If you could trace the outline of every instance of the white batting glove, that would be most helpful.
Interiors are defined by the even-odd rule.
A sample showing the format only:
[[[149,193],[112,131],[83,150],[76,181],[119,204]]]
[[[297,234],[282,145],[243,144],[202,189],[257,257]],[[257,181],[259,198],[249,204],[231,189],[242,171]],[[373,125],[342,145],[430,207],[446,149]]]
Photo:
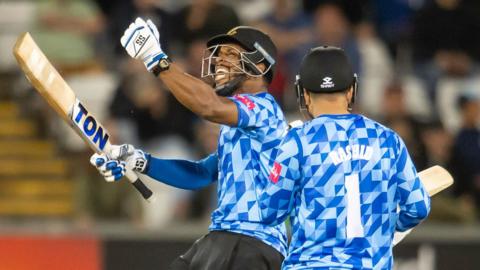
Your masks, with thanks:
[[[111,159],[118,160],[125,162],[127,167],[132,170],[137,172],[144,173],[147,167],[149,158],[149,154],[148,154],[141,150],[137,149],[133,146],[129,144],[124,144],[122,145],[113,145],[110,149],[109,156]]]
[[[295,120],[289,123],[288,125],[289,129],[299,127],[303,125],[304,124],[302,120],[297,120],[299,119]]]
[[[126,50],[129,55],[133,58],[138,59],[143,61],[148,71],[151,71],[158,63],[162,59],[168,57],[162,50],[159,40],[159,33],[157,28],[151,20],[144,21],[144,19],[138,17],[125,31],[120,41],[122,45]]]
[[[122,179],[126,172],[125,166],[125,162],[116,160],[109,160],[105,154],[93,154],[90,159],[90,163],[97,168],[100,173],[105,179],[108,182],[112,182]]]
[[[293,128],[295,128],[303,125],[303,121],[301,120],[295,120],[291,122],[290,122],[287,127],[282,136],[286,136],[287,133]]]

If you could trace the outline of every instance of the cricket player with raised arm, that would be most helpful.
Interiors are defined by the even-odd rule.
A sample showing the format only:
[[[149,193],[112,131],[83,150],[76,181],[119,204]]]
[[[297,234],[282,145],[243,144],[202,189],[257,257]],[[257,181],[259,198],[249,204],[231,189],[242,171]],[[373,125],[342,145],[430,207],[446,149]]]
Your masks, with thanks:
[[[393,269],[392,240],[395,231],[404,231],[417,225],[429,215],[430,199],[419,178],[415,167],[401,138],[392,130],[359,114],[350,113],[356,90],[356,77],[343,50],[327,46],[311,49],[304,58],[297,77],[296,88],[299,104],[310,120],[302,125],[289,130],[278,150],[278,154],[271,163],[271,172],[263,193],[259,199],[264,221],[271,224],[281,224],[289,215],[292,223],[292,237],[287,256],[281,269]]]
[[[138,18],[128,28],[121,39],[121,43],[131,57],[143,61],[148,71],[161,79],[178,101],[202,118],[221,124],[217,151],[200,161],[177,160],[168,160],[154,157],[130,145],[115,146],[107,155],[93,155],[91,161],[109,182],[119,179],[124,175],[125,166],[169,185],[184,189],[198,189],[217,181],[218,185],[217,192],[218,204],[211,216],[210,232],[194,243],[188,251],[173,262],[169,269],[200,269],[204,270],[247,269],[279,269],[286,254],[287,244],[285,224],[269,225],[262,221],[257,195],[261,193],[256,183],[264,183],[268,174],[270,156],[279,144],[288,127],[281,109],[267,89],[272,80],[275,64],[276,48],[269,36],[254,28],[242,26],[236,27],[225,34],[214,37],[208,41],[205,56],[202,62],[202,77],[213,77],[215,83],[214,87],[184,72],[180,67],[170,60],[160,47],[158,30],[151,22]]]

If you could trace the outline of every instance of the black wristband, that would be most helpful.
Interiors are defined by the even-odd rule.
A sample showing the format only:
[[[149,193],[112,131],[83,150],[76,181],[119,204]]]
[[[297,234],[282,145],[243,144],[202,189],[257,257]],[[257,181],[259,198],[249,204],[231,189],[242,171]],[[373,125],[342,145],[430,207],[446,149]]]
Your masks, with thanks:
[[[160,59],[156,66],[152,68],[151,72],[153,73],[155,77],[159,77],[158,76],[160,73],[169,69],[172,62],[169,57],[165,57],[165,58]]]

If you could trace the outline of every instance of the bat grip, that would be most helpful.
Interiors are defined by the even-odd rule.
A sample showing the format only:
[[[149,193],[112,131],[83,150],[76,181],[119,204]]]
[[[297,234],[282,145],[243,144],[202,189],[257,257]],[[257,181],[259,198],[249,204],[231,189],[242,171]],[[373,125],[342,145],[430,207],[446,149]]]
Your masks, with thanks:
[[[153,202],[154,200],[153,192],[141,181],[135,172],[129,169],[126,170],[126,175],[129,180],[133,185],[149,203]]]

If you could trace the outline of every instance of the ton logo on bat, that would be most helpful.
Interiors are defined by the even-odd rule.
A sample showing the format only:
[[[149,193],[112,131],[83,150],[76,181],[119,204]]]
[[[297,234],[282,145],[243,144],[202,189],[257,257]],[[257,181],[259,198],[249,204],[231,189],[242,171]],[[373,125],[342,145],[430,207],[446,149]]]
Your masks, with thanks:
[[[110,136],[106,133],[101,125],[99,125],[93,116],[89,114],[85,107],[77,100],[73,108],[73,112],[71,117],[77,128],[89,138],[89,140],[101,150],[103,150]]]

